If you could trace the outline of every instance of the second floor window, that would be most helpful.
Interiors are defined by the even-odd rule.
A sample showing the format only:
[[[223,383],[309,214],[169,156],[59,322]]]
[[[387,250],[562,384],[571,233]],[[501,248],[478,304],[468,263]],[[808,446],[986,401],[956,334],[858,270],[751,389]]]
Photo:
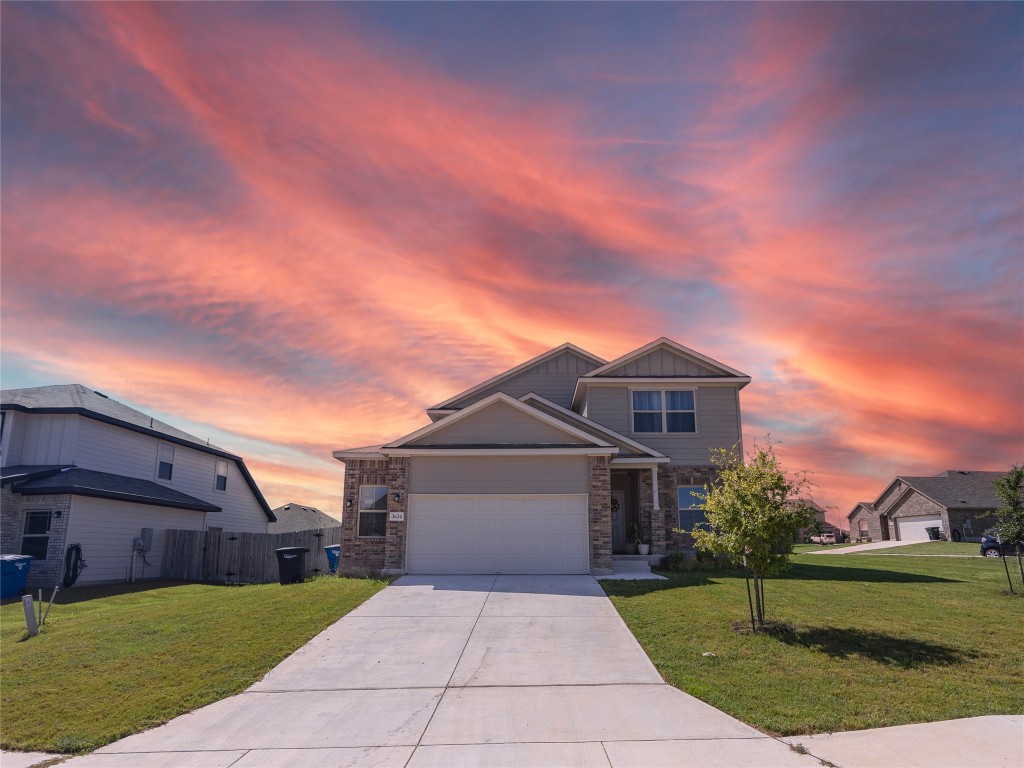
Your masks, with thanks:
[[[174,452],[175,450],[173,445],[160,443],[159,448],[157,474],[158,479],[170,481],[172,479],[174,458]]]
[[[216,462],[216,468],[215,489],[219,491],[226,491],[228,475],[228,461],[219,458]]]
[[[383,537],[386,533],[387,507],[387,486],[360,486],[359,493],[358,537]]]
[[[633,390],[632,395],[633,433],[696,433],[695,408],[695,394],[693,390]]]

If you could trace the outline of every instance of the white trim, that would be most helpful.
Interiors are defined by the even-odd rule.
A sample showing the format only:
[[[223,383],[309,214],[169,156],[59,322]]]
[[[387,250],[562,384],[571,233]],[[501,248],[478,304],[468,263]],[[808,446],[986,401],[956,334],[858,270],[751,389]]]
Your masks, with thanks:
[[[582,377],[578,379],[574,392],[572,402],[573,407],[578,407],[587,388],[596,386],[615,387],[638,385],[656,385],[660,388],[672,388],[675,384],[682,388],[693,386],[729,386],[741,389],[751,382],[749,375],[744,377],[608,377],[597,379]]]
[[[499,383],[562,352],[571,351],[577,355],[602,365],[606,364],[604,360],[570,343],[566,342],[502,373],[470,388],[450,398],[427,409],[428,411],[445,409],[450,405],[479,391]]]
[[[628,353],[585,375],[588,378],[598,376],[607,371],[613,370],[660,347],[666,347],[684,356],[693,358],[697,361],[701,362],[710,367],[719,369],[732,376],[749,378],[747,375],[720,362],[693,350],[665,337],[661,337],[636,350]]]
[[[517,455],[606,455],[613,456],[619,452],[618,447],[583,447],[533,448],[422,448],[414,447],[391,449],[387,449],[387,455],[399,457],[416,456],[494,456]]]
[[[581,422],[593,427],[611,437],[654,457],[667,459],[666,455],[631,439],[583,416],[561,406],[532,392],[518,398],[524,402],[528,399],[534,399]]]
[[[338,460],[344,462],[351,460],[362,460],[387,461],[387,456],[382,453],[363,453],[343,450],[333,451],[332,456]]]
[[[593,445],[607,448],[612,446],[588,433],[534,408],[501,392],[497,392],[439,421],[430,424],[382,447],[382,452],[393,454],[389,449],[404,446],[408,443],[419,439],[434,432],[442,430],[463,419],[498,402],[506,404],[565,433],[585,441]]]
[[[458,409],[445,409],[430,408],[426,409],[427,415],[434,421],[439,420],[447,416],[458,412]]]

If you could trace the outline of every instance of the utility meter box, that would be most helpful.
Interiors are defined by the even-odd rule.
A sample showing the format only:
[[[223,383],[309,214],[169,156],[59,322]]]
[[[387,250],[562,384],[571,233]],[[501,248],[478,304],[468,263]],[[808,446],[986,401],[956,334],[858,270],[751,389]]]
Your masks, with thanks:
[[[153,528],[141,528],[141,534],[142,544],[141,548],[143,552],[149,552],[152,546],[153,532]]]

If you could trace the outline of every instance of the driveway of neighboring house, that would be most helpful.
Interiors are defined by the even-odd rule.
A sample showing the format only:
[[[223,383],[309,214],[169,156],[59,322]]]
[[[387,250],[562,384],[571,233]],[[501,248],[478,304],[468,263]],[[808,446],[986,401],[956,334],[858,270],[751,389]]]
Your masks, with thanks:
[[[245,692],[67,762],[66,766],[247,768],[281,766],[571,766],[820,766],[819,762],[664,683],[595,580],[587,576],[454,576],[446,577],[404,577],[328,628]]]
[[[852,546],[833,549],[825,549],[812,551],[807,553],[813,555],[834,555],[855,554],[866,551],[898,547],[922,543],[919,541],[884,540],[884,541],[860,544]]]

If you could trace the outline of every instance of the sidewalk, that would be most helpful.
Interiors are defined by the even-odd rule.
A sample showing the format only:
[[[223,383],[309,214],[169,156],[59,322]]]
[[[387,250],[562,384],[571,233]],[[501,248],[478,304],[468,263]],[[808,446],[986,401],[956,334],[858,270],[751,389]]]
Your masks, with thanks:
[[[889,540],[885,541],[875,542],[833,549],[826,549],[809,552],[805,554],[814,555],[834,555],[855,554],[867,551],[892,548],[921,543],[917,541],[906,541]]]

